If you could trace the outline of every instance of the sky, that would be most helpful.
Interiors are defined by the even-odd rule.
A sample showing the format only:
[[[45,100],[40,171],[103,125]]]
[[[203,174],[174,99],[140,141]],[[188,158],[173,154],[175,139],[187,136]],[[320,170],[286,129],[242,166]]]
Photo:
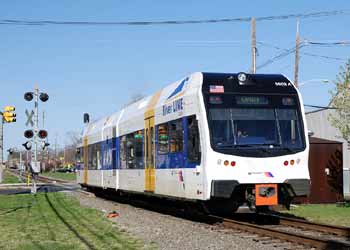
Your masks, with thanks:
[[[123,26],[26,25],[0,25],[0,109],[9,104],[15,106],[17,111],[17,123],[4,124],[4,150],[13,147],[22,148],[21,144],[26,141],[23,135],[26,120],[25,111],[33,108],[33,102],[26,102],[23,98],[24,93],[38,86],[40,91],[48,93],[50,97],[48,102],[39,104],[40,112],[45,112],[45,124],[52,146],[56,138],[60,147],[69,143],[66,132],[81,131],[83,124],[83,113],[88,112],[93,120],[117,111],[136,94],[149,95],[161,88],[194,72],[200,71],[211,72],[248,72],[251,66],[250,26],[248,22],[175,25]],[[166,1],[162,0],[144,1],[128,0],[90,1],[86,0],[34,1],[0,0],[0,20],[11,19],[31,21],[43,20],[60,21],[83,21],[104,22],[186,20],[272,16],[338,10],[350,10],[349,0],[291,1],[272,0],[274,1],[189,0]],[[300,89],[305,104],[326,106],[329,102],[331,89],[341,66],[350,58],[350,46],[326,46],[306,45],[301,50],[299,82],[306,82]],[[257,66],[284,51],[277,49],[287,49],[295,47],[296,19],[257,22],[257,33],[258,48]],[[349,41],[350,11],[348,14],[300,20],[300,33],[303,40],[319,42]],[[294,53],[258,70],[257,73],[282,73],[293,81],[294,69]],[[320,83],[320,79],[328,79],[330,84]],[[317,57],[321,55],[333,58]]]

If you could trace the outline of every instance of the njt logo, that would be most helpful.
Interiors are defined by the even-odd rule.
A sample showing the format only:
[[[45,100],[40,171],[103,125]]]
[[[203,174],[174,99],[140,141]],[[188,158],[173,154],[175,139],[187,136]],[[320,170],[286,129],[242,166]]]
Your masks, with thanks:
[[[291,86],[291,83],[287,82],[289,83],[285,82],[275,82],[275,86],[284,87]]]

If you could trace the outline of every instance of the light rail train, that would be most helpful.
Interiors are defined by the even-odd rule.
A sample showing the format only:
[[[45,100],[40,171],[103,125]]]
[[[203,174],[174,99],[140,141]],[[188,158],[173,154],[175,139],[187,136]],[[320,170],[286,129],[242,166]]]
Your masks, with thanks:
[[[309,144],[302,100],[300,94],[293,84],[284,75],[233,73],[208,73],[196,72],[162,89],[153,95],[142,99],[127,106],[118,112],[93,122],[86,122],[82,135],[81,143],[77,149],[77,163],[78,167],[77,180],[82,186],[105,189],[111,189],[123,192],[133,192],[178,199],[184,199],[201,203],[210,211],[233,212],[240,206],[244,204],[255,210],[265,209],[269,206],[281,204],[288,207],[294,197],[308,195],[310,180],[308,169],[308,158]]]

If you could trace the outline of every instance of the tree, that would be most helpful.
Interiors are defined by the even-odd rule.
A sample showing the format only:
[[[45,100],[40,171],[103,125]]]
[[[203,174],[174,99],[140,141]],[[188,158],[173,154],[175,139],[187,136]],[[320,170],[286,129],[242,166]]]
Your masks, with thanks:
[[[81,136],[79,132],[77,131],[70,131],[66,132],[66,139],[68,139],[68,145],[69,145],[76,147],[80,142],[81,144]]]
[[[340,71],[337,76],[335,83],[335,89],[331,91],[332,100],[329,107],[335,108],[335,112],[330,114],[328,118],[332,125],[339,130],[343,138],[348,142],[350,142],[350,59],[345,65],[341,67]]]

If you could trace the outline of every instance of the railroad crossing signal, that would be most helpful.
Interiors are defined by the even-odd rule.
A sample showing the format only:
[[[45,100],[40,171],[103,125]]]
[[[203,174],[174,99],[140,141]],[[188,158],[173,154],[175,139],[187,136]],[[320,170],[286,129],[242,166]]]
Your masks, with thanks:
[[[31,101],[32,100],[34,96],[33,97],[33,92],[26,92],[24,95],[24,99],[27,101]]]
[[[16,113],[13,111],[15,111],[15,107],[11,106],[7,106],[3,109],[5,110],[3,113],[3,118],[6,123],[9,123],[16,122]]]
[[[39,130],[38,133],[38,137],[41,139],[45,139],[46,138],[48,134],[46,130]]]
[[[25,148],[27,150],[31,150],[32,146],[32,143],[30,141],[26,141],[28,142],[22,144]]]
[[[34,113],[34,112],[32,109],[30,113],[29,114],[28,110],[25,110],[25,113],[27,117],[27,121],[25,125],[28,126],[30,125],[32,128],[34,125],[33,119]]]
[[[34,135],[34,134],[33,130],[26,130],[24,133],[24,137],[28,138],[26,139],[31,139]]]
[[[42,102],[46,102],[49,98],[48,94],[43,92],[41,93],[40,94],[39,98]]]
[[[46,150],[44,149],[50,145],[50,143],[43,141],[42,144],[42,150]]]
[[[14,111],[15,111],[15,107],[13,106],[6,106],[4,109],[4,110],[9,112]]]

